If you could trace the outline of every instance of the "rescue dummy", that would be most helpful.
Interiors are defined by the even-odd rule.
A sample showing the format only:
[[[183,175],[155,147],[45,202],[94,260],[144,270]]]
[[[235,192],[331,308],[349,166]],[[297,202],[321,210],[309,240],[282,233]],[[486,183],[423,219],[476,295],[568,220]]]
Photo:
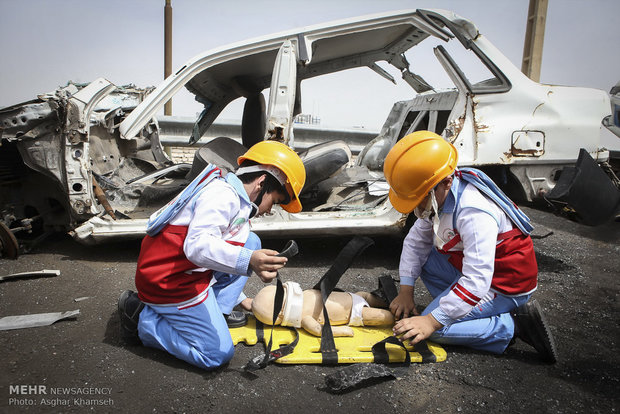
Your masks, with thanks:
[[[378,307],[386,304],[368,292],[349,293],[336,291],[331,293],[326,302],[329,319],[334,337],[355,336],[351,326],[392,326],[395,318],[389,310]],[[282,308],[274,324],[302,328],[312,335],[321,336],[321,330],[324,322],[323,305],[320,291],[314,289],[302,290],[299,284],[290,281],[283,284],[284,290],[284,298]],[[273,311],[276,286],[270,285],[260,290],[252,302],[252,311],[258,320],[267,325],[273,325]]]

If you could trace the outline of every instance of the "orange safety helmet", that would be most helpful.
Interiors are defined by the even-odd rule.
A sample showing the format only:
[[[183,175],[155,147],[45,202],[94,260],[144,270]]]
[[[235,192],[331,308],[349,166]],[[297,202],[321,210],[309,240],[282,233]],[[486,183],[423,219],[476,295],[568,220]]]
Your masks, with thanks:
[[[304,165],[297,153],[285,144],[275,141],[262,141],[252,146],[244,155],[238,157],[238,165],[247,160],[251,160],[263,165],[269,165],[277,167],[286,177],[286,182],[285,187],[291,201],[287,204],[280,206],[286,211],[292,213],[297,213],[302,210],[302,206],[299,200],[299,195],[305,183],[306,174]]]
[[[417,131],[404,137],[396,143],[385,158],[384,167],[384,174],[387,181],[390,186],[389,197],[391,203],[397,211],[406,214],[414,210],[437,184],[452,173],[457,165],[458,155],[455,147],[440,136],[430,131]]]

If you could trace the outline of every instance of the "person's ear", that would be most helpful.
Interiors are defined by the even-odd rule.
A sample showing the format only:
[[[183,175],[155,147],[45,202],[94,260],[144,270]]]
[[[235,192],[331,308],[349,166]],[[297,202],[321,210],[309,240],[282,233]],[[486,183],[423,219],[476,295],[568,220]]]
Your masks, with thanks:
[[[262,190],[264,183],[266,179],[266,174],[263,174],[257,178],[257,182],[256,182],[258,190]]]

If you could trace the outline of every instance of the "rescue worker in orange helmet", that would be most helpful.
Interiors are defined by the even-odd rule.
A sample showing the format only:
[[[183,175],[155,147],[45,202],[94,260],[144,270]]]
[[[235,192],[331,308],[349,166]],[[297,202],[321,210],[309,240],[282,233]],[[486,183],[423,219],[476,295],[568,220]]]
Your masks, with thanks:
[[[244,296],[243,289],[248,278],[254,271],[264,283],[270,282],[288,261],[274,250],[262,249],[260,239],[250,231],[250,219],[270,211],[274,204],[280,204],[283,209],[293,213],[302,211],[299,194],[305,182],[305,168],[299,156],[286,145],[273,141],[263,141],[254,145],[238,159],[239,167],[236,172],[223,176],[217,167],[208,165],[194,181],[166,206],[151,216],[138,260],[135,281],[138,292],[126,291],[121,294],[118,307],[121,320],[121,336],[130,343],[139,341],[146,346],[161,349],[191,364],[206,369],[214,369],[229,361],[235,352],[228,327],[241,326],[247,322],[246,313],[232,309],[238,305],[249,311],[252,300]]]
[[[384,162],[384,174],[390,186],[389,198],[393,206],[402,213],[414,213],[417,219],[404,240],[399,267],[401,290],[389,308],[398,320],[393,329],[394,334],[413,344],[426,339],[446,345],[463,345],[475,349],[501,354],[518,337],[535,347],[544,361],[554,363],[557,357],[554,342],[538,303],[530,298],[537,286],[537,266],[532,241],[529,235],[532,229],[528,219],[483,172],[472,168],[457,169],[458,154],[454,146],[432,131],[417,131],[401,139],[389,152]],[[420,277],[434,299],[420,315],[415,309],[414,284]]]

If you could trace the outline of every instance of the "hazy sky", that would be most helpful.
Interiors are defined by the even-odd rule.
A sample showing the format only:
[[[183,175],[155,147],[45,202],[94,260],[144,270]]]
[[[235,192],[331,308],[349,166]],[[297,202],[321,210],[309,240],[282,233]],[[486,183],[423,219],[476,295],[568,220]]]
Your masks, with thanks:
[[[37,94],[50,91],[70,80],[77,82],[87,82],[103,76],[117,85],[132,83],[141,87],[158,84],[163,77],[163,0],[0,0],[0,107],[6,106],[35,98]],[[529,0],[436,0],[432,1],[378,0],[314,0],[310,1],[280,0],[231,0],[223,1],[173,0],[173,71],[197,53],[216,47],[257,36],[322,22],[383,11],[422,8],[441,8],[451,10],[475,23],[481,32],[520,69]],[[620,0],[549,0],[541,79],[545,83],[593,87],[607,91],[620,80],[620,54],[617,49]],[[368,128],[379,128],[390,106],[380,111],[371,109],[365,118]],[[192,115],[198,110],[180,99],[173,104],[175,115]],[[323,119],[329,120],[331,109],[323,104],[310,103],[303,112],[318,111]],[[382,89],[389,90],[392,84],[378,77]],[[352,101],[366,99],[356,97],[353,83],[351,95]],[[337,105],[346,112],[347,104],[340,100]],[[394,89],[393,96],[402,96],[402,90]],[[339,99],[345,99],[340,91]]]

